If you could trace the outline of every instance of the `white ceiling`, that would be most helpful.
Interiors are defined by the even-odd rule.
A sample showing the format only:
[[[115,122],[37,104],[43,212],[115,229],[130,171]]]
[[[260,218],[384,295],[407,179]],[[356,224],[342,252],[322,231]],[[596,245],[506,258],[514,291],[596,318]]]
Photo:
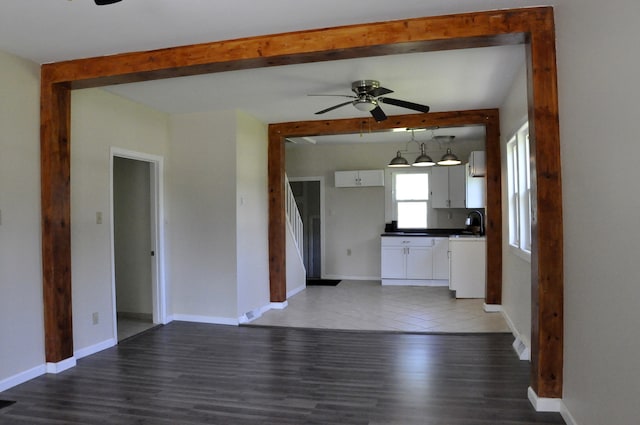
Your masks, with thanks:
[[[294,0],[125,0],[109,6],[96,6],[92,0],[1,0],[0,5],[0,49],[40,63],[151,49],[306,29],[511,7],[535,6],[539,1],[517,0],[458,0],[454,2],[437,0],[325,0],[321,2]],[[441,111],[499,107],[515,75],[525,60],[522,46],[489,48],[413,54],[295,65],[122,85],[108,88],[112,92],[169,113],[184,113],[220,109],[241,109],[265,122],[277,122],[369,116],[349,105],[320,116],[313,113],[347,100],[339,97],[308,97],[310,93],[350,94],[350,82],[360,79],[376,79],[395,92],[387,96],[430,105],[432,111]],[[383,108],[388,115],[406,114],[412,111],[384,104]]]

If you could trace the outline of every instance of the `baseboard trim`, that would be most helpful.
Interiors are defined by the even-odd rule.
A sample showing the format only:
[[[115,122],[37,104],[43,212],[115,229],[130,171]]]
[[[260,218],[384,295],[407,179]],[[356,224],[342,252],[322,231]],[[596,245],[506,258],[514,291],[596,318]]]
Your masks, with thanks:
[[[548,398],[538,397],[534,390],[530,387],[528,387],[528,397],[535,410],[539,412],[555,412],[560,413],[562,409],[563,404],[562,399],[558,398]]]
[[[63,372],[76,366],[76,360],[75,356],[71,357],[55,363],[49,362],[46,363],[46,372],[50,374],[58,374]]]
[[[9,377],[1,381],[0,382],[0,393],[35,378],[39,377],[47,372],[46,365],[42,364],[32,368]]]
[[[488,304],[484,303],[483,306],[484,311],[488,313],[492,313],[501,312],[503,311],[502,305],[498,304]]]
[[[518,331],[515,325],[509,316],[506,311],[502,310],[503,317],[504,317],[515,339],[512,345],[514,349],[520,360],[526,361],[530,361],[531,357],[530,347],[522,337]]]
[[[566,406],[563,400],[561,403],[561,408],[560,413],[566,423],[566,425],[578,425],[577,421],[573,417]]]
[[[288,292],[287,293],[287,298],[290,298],[306,289],[306,285],[302,285]]]
[[[432,280],[424,279],[382,279],[380,283],[384,286],[418,286],[441,287],[448,287],[450,283],[446,280],[444,280],[430,279]]]
[[[80,359],[112,347],[116,345],[117,341],[113,338],[109,339],[101,342],[88,347],[83,348],[78,350],[74,352],[74,356],[76,359]]]
[[[281,310],[286,308],[287,306],[288,308],[288,302],[286,301],[282,302],[271,302],[269,305],[269,309],[277,309]]]
[[[198,323],[217,324],[222,325],[232,325],[237,326],[239,323],[238,319],[233,318],[210,316],[191,315],[179,314],[175,314],[172,316],[172,320],[189,322]]]
[[[359,276],[337,275],[322,275],[321,277],[322,279],[345,280],[368,281],[378,281],[380,280],[380,276]]]

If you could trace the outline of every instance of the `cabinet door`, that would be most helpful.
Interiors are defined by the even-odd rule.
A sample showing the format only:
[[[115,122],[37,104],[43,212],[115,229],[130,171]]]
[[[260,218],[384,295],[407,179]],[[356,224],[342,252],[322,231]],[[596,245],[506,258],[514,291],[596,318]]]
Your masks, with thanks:
[[[450,201],[449,206],[451,208],[466,208],[466,174],[464,165],[458,165],[456,166],[451,166],[447,167],[449,172],[449,197]]]
[[[485,195],[485,177],[475,177],[471,176],[469,170],[470,166],[467,163],[466,188],[466,200],[467,208],[485,208],[486,204]]]
[[[358,173],[358,177],[357,184],[360,186],[384,186],[384,170],[359,170]]]
[[[334,175],[335,177],[335,187],[351,187],[356,186],[357,176],[357,171],[336,171]]]
[[[433,279],[448,280],[449,278],[449,261],[448,257],[449,243],[448,238],[436,238],[435,243],[433,249]]]
[[[418,246],[419,247],[414,246],[407,248],[406,261],[406,279],[433,279],[433,251],[432,247]]]
[[[385,279],[405,279],[405,253],[407,248],[403,247],[383,246],[381,249],[381,278]]]
[[[429,184],[430,188],[431,204],[433,208],[449,208],[449,184],[448,167],[432,167]]]

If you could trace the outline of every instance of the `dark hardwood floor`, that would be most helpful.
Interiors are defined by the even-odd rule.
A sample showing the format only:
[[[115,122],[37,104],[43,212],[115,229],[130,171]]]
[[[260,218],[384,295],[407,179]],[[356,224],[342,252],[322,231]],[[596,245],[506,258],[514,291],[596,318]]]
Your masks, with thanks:
[[[559,414],[535,412],[527,399],[529,363],[518,360],[511,347],[513,336],[506,334],[437,335],[251,327],[239,327],[173,322],[124,341],[118,346],[80,360],[76,367],[58,375],[44,375],[0,394],[0,399],[17,401],[12,405],[0,410],[0,424],[77,424],[90,425],[113,424],[193,425],[198,424],[372,424],[486,425],[564,424]]]

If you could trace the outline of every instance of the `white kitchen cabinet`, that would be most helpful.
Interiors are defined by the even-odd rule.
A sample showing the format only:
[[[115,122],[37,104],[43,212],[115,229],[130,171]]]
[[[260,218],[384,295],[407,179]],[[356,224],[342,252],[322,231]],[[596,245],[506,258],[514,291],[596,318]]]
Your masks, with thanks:
[[[335,187],[367,187],[384,186],[384,170],[355,170],[351,171],[336,171],[334,176],[335,178]]]
[[[475,177],[471,175],[470,168],[470,164],[466,164],[466,208],[486,208],[486,198],[485,177]]]
[[[472,151],[470,154],[468,163],[469,165],[469,174],[473,177],[484,177],[486,173],[486,156],[485,151]]]
[[[434,286],[446,286],[448,273],[447,249],[442,243],[448,244],[448,238],[440,238],[413,236],[404,237],[396,236],[383,236],[381,243],[381,276],[383,285],[411,285]],[[446,269],[444,273],[441,268]],[[434,256],[438,257],[437,261]]]
[[[433,279],[440,280],[449,280],[449,261],[448,256],[449,246],[449,242],[448,238],[437,238],[434,240],[433,253]]]
[[[485,298],[486,274],[486,239],[483,237],[451,237],[449,240],[449,259],[450,263],[449,289],[455,292],[456,298]]]
[[[430,189],[431,203],[433,208],[466,208],[466,173],[464,164],[455,166],[445,166],[433,167],[431,171]]]

